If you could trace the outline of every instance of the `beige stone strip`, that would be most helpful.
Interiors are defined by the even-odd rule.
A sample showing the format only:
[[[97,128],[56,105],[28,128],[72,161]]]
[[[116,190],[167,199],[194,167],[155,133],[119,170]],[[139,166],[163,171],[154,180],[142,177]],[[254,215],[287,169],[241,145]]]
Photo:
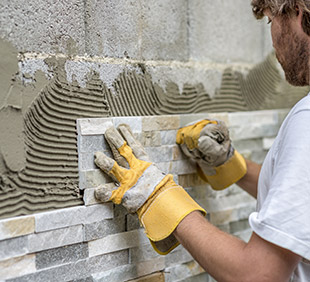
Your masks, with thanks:
[[[29,255],[25,255],[25,256],[8,259],[0,262],[0,279],[7,279],[14,278],[28,274],[32,273],[36,271],[35,262],[35,257],[34,253]]]
[[[35,220],[34,216],[23,216],[21,217],[12,218],[8,219],[0,220],[0,240],[17,237],[29,234],[34,233],[35,227]]]

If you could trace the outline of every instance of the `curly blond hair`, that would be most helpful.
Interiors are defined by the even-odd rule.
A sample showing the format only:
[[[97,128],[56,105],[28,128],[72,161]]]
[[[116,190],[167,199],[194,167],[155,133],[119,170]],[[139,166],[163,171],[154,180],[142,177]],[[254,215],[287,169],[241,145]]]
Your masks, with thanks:
[[[297,7],[303,12],[302,25],[304,30],[306,34],[310,36],[310,0],[252,0],[251,4],[254,15],[257,19],[262,19],[264,16],[264,11],[269,8],[273,16],[287,16],[296,15],[297,11]]]

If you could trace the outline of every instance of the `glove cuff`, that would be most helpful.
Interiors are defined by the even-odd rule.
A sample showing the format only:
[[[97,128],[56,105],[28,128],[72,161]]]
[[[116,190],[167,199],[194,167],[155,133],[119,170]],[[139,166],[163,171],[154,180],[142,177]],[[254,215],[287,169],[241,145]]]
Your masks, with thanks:
[[[211,175],[211,176],[203,174],[202,169],[198,170],[198,174],[211,185],[214,190],[222,190],[226,188],[240,180],[247,172],[247,168],[245,160],[241,154],[238,151],[234,150],[234,154],[223,164],[217,167],[213,167],[216,172],[215,175]]]
[[[179,243],[172,233],[178,225],[187,215],[196,210],[200,211],[205,215],[206,213],[187,193],[184,189],[173,181],[172,175],[167,175],[157,187],[153,197],[151,196],[146,204],[141,208],[137,212],[141,223],[145,229],[146,234],[150,240],[153,247],[159,254],[167,254],[172,250],[179,245]]]

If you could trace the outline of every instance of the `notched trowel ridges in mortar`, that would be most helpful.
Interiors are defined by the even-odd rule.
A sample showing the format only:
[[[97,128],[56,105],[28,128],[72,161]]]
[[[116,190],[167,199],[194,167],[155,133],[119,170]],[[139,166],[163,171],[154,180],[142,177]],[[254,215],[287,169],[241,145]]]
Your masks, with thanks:
[[[88,91],[77,86],[71,85],[65,82],[61,76],[55,78],[42,90],[25,115],[24,126],[26,153],[26,162],[24,170],[18,173],[11,172],[7,177],[7,181],[12,188],[10,193],[0,194],[0,217],[6,217],[30,213],[40,211],[67,207],[82,204],[83,202],[78,189],[78,174],[76,128],[75,124],[76,118],[89,117],[98,117],[107,116],[109,110],[107,106],[102,83],[94,83],[91,88],[98,91]],[[93,101],[97,101],[97,105],[93,107],[94,102],[90,104],[85,95]],[[95,76],[91,79],[99,81],[98,77]],[[65,89],[62,93],[62,85]],[[70,98],[74,98],[72,102]]]

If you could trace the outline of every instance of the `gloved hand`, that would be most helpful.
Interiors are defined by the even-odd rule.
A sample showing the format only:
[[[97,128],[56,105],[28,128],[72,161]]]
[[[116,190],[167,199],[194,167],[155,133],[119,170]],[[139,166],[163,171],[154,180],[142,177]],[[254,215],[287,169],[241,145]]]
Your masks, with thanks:
[[[150,240],[153,247],[159,254],[167,254],[179,244],[172,233],[183,218],[193,211],[198,210],[205,214],[204,210],[186,193],[184,189],[173,181],[172,175],[166,175],[157,168],[150,160],[143,147],[134,137],[128,125],[123,124],[119,126],[117,131],[113,126],[105,131],[105,138],[111,147],[114,159],[110,158],[101,152],[95,153],[95,162],[98,167],[114,179],[117,184],[111,191],[110,185],[101,185],[95,191],[95,195],[97,199],[103,202],[112,201],[116,204],[122,204],[132,213],[137,212],[140,222],[145,229],[146,234]]]
[[[229,136],[229,132],[224,122],[217,120],[208,120],[206,119],[182,128],[177,131],[176,143],[179,144],[184,154],[194,161],[198,164],[198,173],[202,179],[209,183],[214,190],[222,190],[241,179],[245,175],[247,170],[245,160],[232,146]]]

